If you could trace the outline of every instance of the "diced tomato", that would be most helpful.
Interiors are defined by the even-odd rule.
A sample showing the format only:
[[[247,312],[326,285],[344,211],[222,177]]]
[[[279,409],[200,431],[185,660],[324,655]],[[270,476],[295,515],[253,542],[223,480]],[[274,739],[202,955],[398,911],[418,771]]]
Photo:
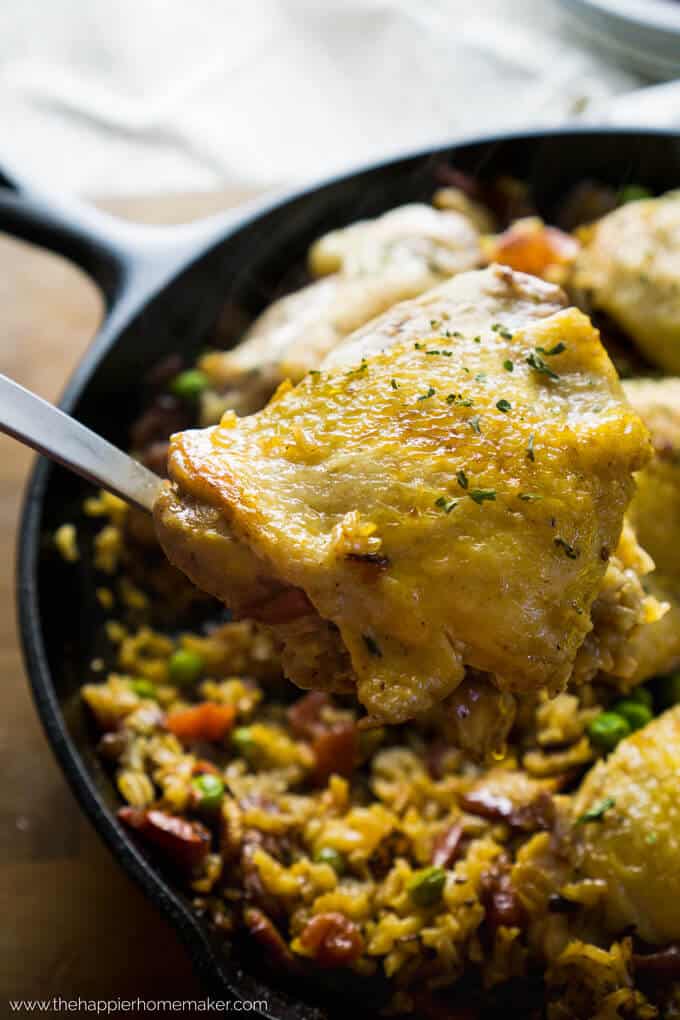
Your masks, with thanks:
[[[166,716],[165,727],[183,742],[203,741],[212,742],[221,742],[232,730],[234,723],[236,712],[233,706],[206,701],[192,707],[171,712]]]
[[[514,223],[505,231],[486,242],[486,254],[489,260],[510,266],[512,269],[541,277],[548,272],[572,262],[579,250],[579,244],[574,238],[556,228],[544,225],[538,218],[531,217]]]

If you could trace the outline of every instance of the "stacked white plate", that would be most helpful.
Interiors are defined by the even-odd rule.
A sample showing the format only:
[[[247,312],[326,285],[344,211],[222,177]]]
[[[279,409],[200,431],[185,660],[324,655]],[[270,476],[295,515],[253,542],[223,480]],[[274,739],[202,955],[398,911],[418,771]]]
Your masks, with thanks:
[[[675,78],[680,76],[680,0],[561,0],[562,5],[569,11],[576,26],[595,43],[609,51],[610,55],[622,63],[654,78]]]

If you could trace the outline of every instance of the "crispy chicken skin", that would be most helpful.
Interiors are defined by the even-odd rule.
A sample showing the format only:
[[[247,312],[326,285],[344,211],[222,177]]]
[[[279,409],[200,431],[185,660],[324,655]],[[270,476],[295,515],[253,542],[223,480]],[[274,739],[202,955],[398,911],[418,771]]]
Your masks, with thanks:
[[[584,246],[576,263],[572,282],[576,292],[595,308],[603,310],[626,332],[649,360],[669,372],[680,373],[680,207],[680,190],[656,198],[629,202],[581,231]]]
[[[250,327],[240,344],[230,351],[205,354],[199,366],[209,378],[212,387],[203,402],[202,423],[213,423],[227,407],[242,415],[260,409],[283,378],[298,382],[309,369],[316,369],[326,354],[346,336],[399,301],[416,296],[450,276],[482,264],[477,229],[467,217],[455,211],[439,211],[422,203],[400,207],[372,220],[361,221],[325,235],[312,246],[309,256],[310,270],[321,279],[271,304]]]
[[[616,374],[587,316],[565,305],[561,290],[550,284],[499,266],[458,276],[417,299],[398,305],[349,338],[296,387],[284,383],[265,410],[242,420],[228,413],[218,427],[174,435],[168,464],[174,484],[159,499],[155,514],[160,540],[171,560],[242,615],[254,615],[274,625],[282,639],[306,617],[314,636],[306,663],[298,647],[293,668],[284,648],[284,669],[302,686],[346,687],[351,682],[373,721],[400,722],[421,713],[451,693],[463,679],[465,665],[491,674],[500,691],[559,691],[567,681],[580,646],[591,627],[590,610],[619,537],[633,486],[632,472],[643,467],[649,455],[648,432],[624,400]]]
[[[606,926],[613,935],[632,925],[643,940],[657,945],[680,939],[680,799],[678,795],[678,777],[680,770],[680,706],[676,706],[619,744],[618,748],[590,771],[574,800],[571,836],[571,858],[581,874],[606,882],[606,892],[602,899]],[[588,811],[600,816],[587,822],[583,817]]]
[[[662,380],[640,379],[625,381],[624,388],[627,398],[650,430],[654,454],[647,466],[637,474],[636,490],[628,515],[641,544],[654,560],[656,568],[646,580],[646,588],[660,600],[670,604],[670,610],[657,622],[640,630],[636,636],[633,653],[638,661],[636,678],[641,680],[647,677],[668,672],[680,665],[680,379],[668,378]]]

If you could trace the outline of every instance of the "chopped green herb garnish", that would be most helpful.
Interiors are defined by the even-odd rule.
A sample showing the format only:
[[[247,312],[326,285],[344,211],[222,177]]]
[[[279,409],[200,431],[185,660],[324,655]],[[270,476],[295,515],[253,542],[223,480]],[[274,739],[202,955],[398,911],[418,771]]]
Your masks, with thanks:
[[[560,376],[556,373],[546,364],[538,353],[533,352],[526,358],[526,362],[536,371],[540,374],[544,374],[549,378],[553,380],[558,380]]]
[[[418,342],[414,342],[414,346],[416,350],[421,350],[425,349],[426,345],[425,343]]]
[[[472,407],[473,403],[472,399],[463,399],[462,395],[450,393],[446,398],[446,402],[450,405],[455,404],[462,407]]]
[[[362,637],[368,652],[372,655],[378,657],[382,657],[382,653],[380,647],[372,636],[363,633]]]
[[[473,342],[478,343],[482,342],[481,341],[481,336],[476,336],[473,338]]]
[[[393,390],[397,390],[399,388],[399,384],[397,382],[393,377],[391,380],[391,386]]]
[[[535,493],[519,493],[519,499],[525,501],[537,501],[543,498],[541,494]]]
[[[431,398],[435,393],[435,389],[431,385],[425,393],[418,396],[416,400],[420,401]]]
[[[529,437],[527,448],[527,457],[530,461],[535,462],[534,446],[535,436],[533,433]]]
[[[579,552],[568,542],[563,538],[557,535],[554,539],[554,545],[563,549],[567,557],[574,560],[578,558]]]
[[[458,484],[464,489],[468,489],[468,480],[464,470],[460,469],[457,473]]]
[[[541,354],[547,356],[554,356],[559,354],[566,350],[566,345],[560,341],[555,346],[550,349],[546,349],[539,346],[535,349]]]
[[[653,845],[658,841],[658,836],[656,832],[651,832],[646,835],[645,842],[649,845]]]
[[[506,359],[503,363],[504,369],[509,372],[514,372],[514,364],[511,359]]]
[[[435,355],[449,357],[453,357],[453,351],[440,350],[436,349],[432,349],[425,352],[428,356]]]
[[[309,370],[308,374],[311,376],[320,376],[321,372],[319,370],[315,370],[311,369],[313,370]]]
[[[441,322],[438,320],[432,319],[431,321],[430,319],[430,324],[431,328],[436,329],[437,329],[441,326]]]
[[[448,514],[457,506],[460,500],[441,496],[435,502],[435,506],[441,508]]]
[[[611,797],[606,797],[594,805],[577,819],[576,824],[584,824],[590,822],[600,821],[608,810],[615,806],[615,799]]]
[[[508,413],[511,409],[511,403],[505,399],[500,399],[496,404],[497,409],[504,413]]]
[[[496,491],[492,489],[476,489],[469,492],[470,497],[477,503],[480,504],[485,501],[496,501]]]
[[[478,435],[481,434],[480,423],[480,415],[473,415],[469,420],[470,427],[472,428],[473,432]]]
[[[476,382],[482,382],[486,380],[487,376],[488,375],[484,372],[479,373],[474,376]]]
[[[512,332],[503,325],[499,323],[495,323],[491,327],[493,331],[497,333],[505,339],[512,339],[513,335]]]

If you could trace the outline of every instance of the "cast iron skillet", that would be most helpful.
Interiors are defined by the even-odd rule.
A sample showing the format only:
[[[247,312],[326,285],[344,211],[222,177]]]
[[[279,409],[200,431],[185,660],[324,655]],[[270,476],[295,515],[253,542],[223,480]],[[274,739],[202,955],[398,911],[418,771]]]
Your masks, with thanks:
[[[209,340],[219,315],[234,334],[277,294],[299,282],[308,245],[324,231],[412,200],[429,200],[443,165],[449,164],[474,175],[512,174],[528,182],[537,208],[547,218],[569,188],[588,177],[617,187],[636,182],[658,192],[680,185],[680,135],[636,130],[567,130],[483,139],[419,153],[354,172],[295,195],[181,228],[140,228],[119,222],[75,201],[49,195],[9,171],[0,171],[0,228],[62,253],[85,269],[101,288],[107,304],[103,325],[64,393],[60,406],[111,440],[125,447],[128,428],[141,407],[144,374],[168,352],[181,352],[189,361]],[[87,664],[101,651],[97,636],[101,617],[94,591],[97,582],[87,557],[76,567],[64,567],[51,552],[45,536],[76,512],[86,488],[78,479],[59,467],[38,459],[28,486],[20,529],[17,594],[24,655],[37,707],[52,747],[78,799],[116,857],[178,929],[209,994],[268,1001],[266,1015],[284,1020],[319,1020],[335,1015],[339,1000],[348,988],[295,987],[292,992],[237,945],[230,947],[190,910],[188,901],[171,886],[116,820],[117,799],[113,786],[92,751],[93,737],[77,696],[78,685],[91,674]],[[364,994],[356,1013],[375,1014]]]

